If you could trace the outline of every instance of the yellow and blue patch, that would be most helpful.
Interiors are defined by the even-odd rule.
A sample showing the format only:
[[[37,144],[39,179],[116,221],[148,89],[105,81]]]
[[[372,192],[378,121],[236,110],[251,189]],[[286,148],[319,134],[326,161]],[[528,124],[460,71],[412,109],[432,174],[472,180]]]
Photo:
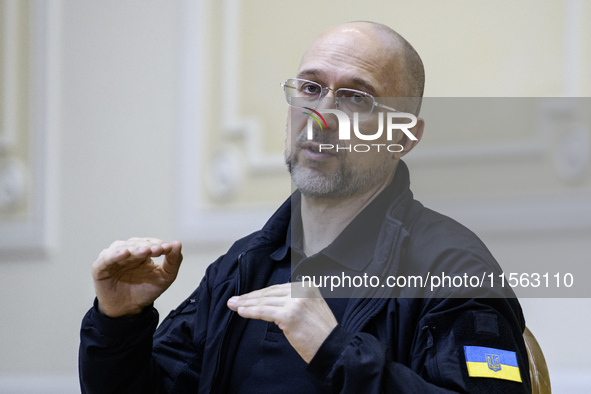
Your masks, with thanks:
[[[522,382],[519,368],[515,352],[492,348],[475,346],[464,346],[465,357],[469,376],[474,377],[483,377],[509,380],[518,382]]]

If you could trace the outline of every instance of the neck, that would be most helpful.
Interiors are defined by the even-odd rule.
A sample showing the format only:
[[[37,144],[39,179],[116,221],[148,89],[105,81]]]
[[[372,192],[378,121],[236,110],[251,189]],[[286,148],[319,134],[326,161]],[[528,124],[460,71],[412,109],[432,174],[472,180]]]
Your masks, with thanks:
[[[301,208],[303,231],[303,241],[304,252],[307,256],[311,256],[319,252],[333,242],[337,237],[358,214],[386,188],[393,178],[393,174],[382,182],[369,189],[348,197],[340,199],[309,198],[302,194]]]

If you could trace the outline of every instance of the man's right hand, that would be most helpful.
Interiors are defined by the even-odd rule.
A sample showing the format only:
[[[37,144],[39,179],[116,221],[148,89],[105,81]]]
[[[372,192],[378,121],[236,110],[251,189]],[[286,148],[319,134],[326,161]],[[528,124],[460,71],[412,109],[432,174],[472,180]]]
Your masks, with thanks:
[[[175,280],[182,260],[181,245],[178,241],[167,243],[155,238],[132,238],[126,241],[117,241],[102,251],[92,266],[93,279],[100,310],[109,317],[116,317],[140,313],[143,308],[153,303]],[[159,264],[154,262],[152,257],[164,256],[164,260]]]

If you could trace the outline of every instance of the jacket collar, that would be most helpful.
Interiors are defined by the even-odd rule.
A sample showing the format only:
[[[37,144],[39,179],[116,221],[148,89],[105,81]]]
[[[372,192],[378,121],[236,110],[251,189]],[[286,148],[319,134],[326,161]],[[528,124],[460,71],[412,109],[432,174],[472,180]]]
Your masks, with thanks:
[[[376,245],[375,241],[383,226],[392,224],[384,222],[384,217],[388,216],[401,224],[405,222],[409,215],[409,206],[413,200],[413,196],[410,190],[410,180],[408,168],[404,162],[400,160],[392,181],[343,231],[334,242],[322,251],[328,257],[353,270],[362,271],[371,260]],[[288,200],[276,211],[263,228],[261,234],[254,242],[253,247],[260,243],[266,244],[271,243],[277,244],[277,248],[271,256],[273,260],[279,261],[285,258],[289,252],[293,242],[293,247],[301,247],[301,223],[301,194],[297,189]]]

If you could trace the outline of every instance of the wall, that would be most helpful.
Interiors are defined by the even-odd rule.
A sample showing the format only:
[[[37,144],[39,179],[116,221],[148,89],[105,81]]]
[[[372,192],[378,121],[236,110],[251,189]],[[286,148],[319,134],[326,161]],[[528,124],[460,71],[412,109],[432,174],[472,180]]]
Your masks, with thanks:
[[[3,220],[0,237],[7,241],[16,234],[25,243],[0,243],[0,392],[76,392],[77,351],[80,320],[94,299],[89,267],[100,251],[114,240],[138,235],[153,235],[165,239],[178,238],[185,243],[185,258],[179,279],[156,304],[164,315],[196,287],[207,264],[224,251],[234,238],[256,228],[291,190],[281,159],[286,110],[279,83],[295,74],[300,55],[315,35],[332,25],[349,20],[373,20],[390,24],[409,39],[422,55],[427,71],[426,97],[503,97],[590,96],[591,78],[585,71],[591,64],[590,26],[591,6],[583,1],[406,1],[339,2],[339,7],[330,2],[236,1],[125,1],[58,0],[50,2],[30,1],[30,8],[46,18],[31,19],[32,65],[36,63],[46,84],[30,108],[44,107],[43,120],[18,132],[29,137],[34,154],[22,158],[31,163],[30,214]],[[585,199],[591,190],[588,172],[569,182],[556,170],[552,148],[535,145],[537,154],[525,159],[505,162],[503,179],[490,197],[481,192],[496,162],[468,155],[470,148],[506,143],[505,136],[484,130],[471,136],[471,145],[459,149],[462,160],[437,161],[442,149],[458,143],[455,134],[427,134],[410,163],[417,198],[467,224],[481,235],[504,268],[522,260],[560,265],[564,261],[588,264],[591,215]],[[522,299],[528,324],[543,346],[557,392],[573,392],[589,384],[586,355],[591,349],[584,330],[591,320],[589,299]],[[516,219],[498,220],[492,212],[532,199],[532,217],[549,207],[548,193],[568,198],[579,214],[558,210],[544,231],[529,231]],[[518,194],[511,188],[529,176],[539,180],[538,191],[526,187]],[[24,220],[37,231],[16,232],[15,221]],[[521,140],[535,143],[535,135],[523,134]],[[34,62],[41,52],[46,62]],[[33,28],[41,24],[43,35]],[[458,198],[458,189],[468,194]]]

